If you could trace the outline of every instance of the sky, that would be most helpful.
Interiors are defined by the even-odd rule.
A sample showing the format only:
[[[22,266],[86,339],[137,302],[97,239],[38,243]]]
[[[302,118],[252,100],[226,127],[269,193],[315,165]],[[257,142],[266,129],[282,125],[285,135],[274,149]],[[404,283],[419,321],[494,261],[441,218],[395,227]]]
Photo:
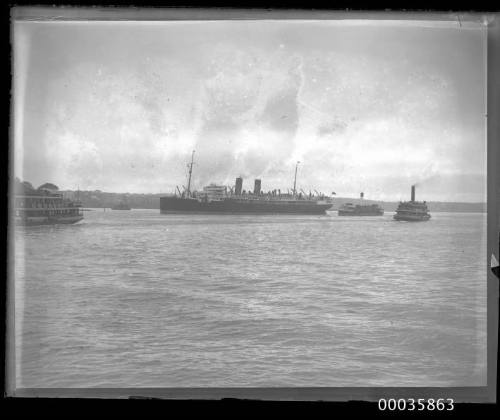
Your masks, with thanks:
[[[255,178],[262,179],[262,190],[292,189],[295,164],[298,160],[297,188],[356,198],[363,190],[366,199],[389,200],[409,199],[411,185],[417,183],[417,200],[481,202],[486,200],[486,85],[485,28],[454,24],[432,26],[391,22],[299,21],[249,21],[105,22],[15,22],[13,28],[14,68],[13,143],[15,176],[36,186],[50,181],[60,188],[138,193],[172,193],[177,186],[187,186],[187,165],[195,149],[192,184],[196,190],[210,183],[233,185],[237,175],[244,178],[243,189],[252,189]]]

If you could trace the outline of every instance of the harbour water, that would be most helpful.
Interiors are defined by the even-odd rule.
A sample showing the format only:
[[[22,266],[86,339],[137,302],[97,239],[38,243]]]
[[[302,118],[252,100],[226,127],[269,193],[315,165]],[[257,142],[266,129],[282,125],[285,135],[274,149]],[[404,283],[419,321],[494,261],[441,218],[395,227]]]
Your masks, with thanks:
[[[423,386],[477,386],[486,384],[486,213],[433,213],[429,223],[394,222],[391,211],[380,217],[339,218],[335,212],[326,216],[162,215],[156,210],[108,211],[85,211],[85,220],[75,225],[15,228],[15,283],[16,387],[164,387]]]

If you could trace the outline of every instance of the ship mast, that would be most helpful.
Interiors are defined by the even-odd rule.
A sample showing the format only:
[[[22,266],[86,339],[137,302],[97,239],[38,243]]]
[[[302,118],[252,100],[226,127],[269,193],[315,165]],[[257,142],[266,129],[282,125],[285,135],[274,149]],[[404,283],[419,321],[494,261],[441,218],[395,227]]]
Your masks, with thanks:
[[[189,169],[189,175],[187,191],[187,195],[189,198],[191,194],[190,189],[192,173],[192,171],[194,160],[194,155],[195,151],[193,149],[191,163],[188,165]]]
[[[294,185],[293,190],[293,194],[295,198],[296,195],[296,186],[297,172],[298,166],[300,162],[301,161],[297,161],[296,167],[295,170]]]

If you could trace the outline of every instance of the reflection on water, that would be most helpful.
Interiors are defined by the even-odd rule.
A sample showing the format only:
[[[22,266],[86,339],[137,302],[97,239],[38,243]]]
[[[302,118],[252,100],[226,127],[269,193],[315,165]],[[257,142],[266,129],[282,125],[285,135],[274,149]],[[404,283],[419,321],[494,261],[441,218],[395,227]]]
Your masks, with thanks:
[[[382,217],[351,218],[332,216],[161,215],[155,210],[86,212],[84,221],[72,226],[50,226],[16,229],[16,311],[17,387],[28,387],[337,386],[471,386],[486,384],[486,214],[434,213],[430,222],[419,223],[394,222],[391,212]]]

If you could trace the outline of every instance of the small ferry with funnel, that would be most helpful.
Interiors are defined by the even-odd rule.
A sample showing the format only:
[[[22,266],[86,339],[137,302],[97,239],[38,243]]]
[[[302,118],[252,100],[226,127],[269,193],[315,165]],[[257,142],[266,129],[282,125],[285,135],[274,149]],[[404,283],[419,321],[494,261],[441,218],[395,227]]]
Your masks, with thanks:
[[[160,212],[165,214],[172,213],[240,213],[255,214],[259,213],[276,214],[326,214],[326,210],[330,209],[333,204],[332,198],[318,192],[306,194],[302,190],[298,192],[296,188],[298,161],[295,170],[295,178],[292,192],[285,193],[278,189],[266,192],[262,191],[260,179],[255,179],[253,191],[244,191],[243,186],[243,177],[236,178],[235,185],[230,187],[222,185],[212,184],[204,187],[202,191],[191,191],[191,181],[194,158],[194,150],[189,165],[189,176],[187,188],[183,192],[177,187],[176,193],[168,196],[160,197]]]
[[[123,200],[111,207],[112,210],[131,210],[131,208],[127,201]]]
[[[400,202],[393,219],[400,221],[428,221],[431,217],[426,202],[427,201],[419,202],[415,200],[415,185],[412,185],[411,190],[411,201],[405,202]]]
[[[14,200],[14,209],[15,223],[28,226],[54,224],[71,224],[76,223],[83,219],[81,203],[72,201],[63,197],[63,195],[54,184],[46,183],[35,190],[29,182],[22,182],[16,178],[14,187],[15,191]]]
[[[384,209],[377,204],[360,204],[346,203],[338,209],[338,216],[382,216],[384,213]],[[360,199],[363,200],[364,196],[364,192],[360,192]]]

